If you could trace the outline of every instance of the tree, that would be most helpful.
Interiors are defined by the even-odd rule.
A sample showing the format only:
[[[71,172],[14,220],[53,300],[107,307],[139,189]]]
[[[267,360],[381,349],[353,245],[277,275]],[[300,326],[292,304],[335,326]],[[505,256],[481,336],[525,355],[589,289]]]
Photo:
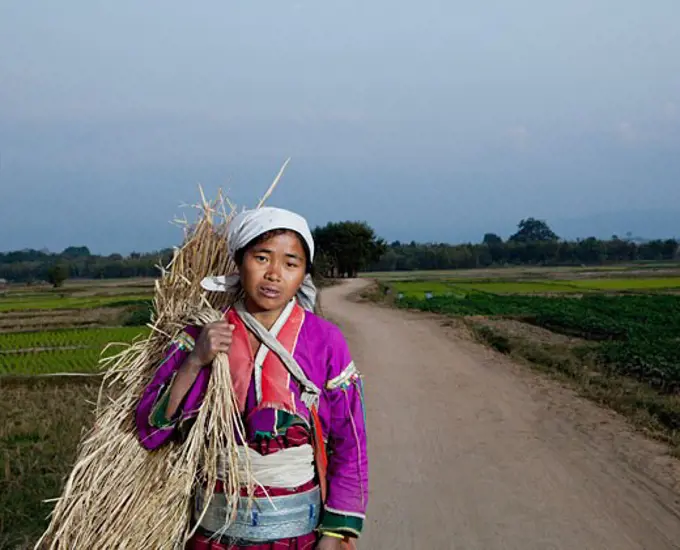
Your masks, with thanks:
[[[347,221],[336,223],[332,222],[323,227],[314,228],[313,234],[316,245],[319,251],[319,260],[316,267],[325,269],[325,276],[355,277],[360,270],[379,260],[387,248],[386,243],[381,239],[377,238],[373,229],[366,222],[356,222]]]
[[[501,237],[494,233],[486,233],[483,238],[483,244],[489,245],[499,245],[503,243],[503,239]]]
[[[484,257],[479,260],[482,265],[498,264],[502,264],[506,259],[507,254],[506,251],[507,248],[501,237],[494,233],[485,233],[483,240],[483,245],[486,249],[483,253]]]
[[[522,219],[518,225],[518,230],[515,234],[511,236],[509,240],[515,242],[522,242],[524,243],[535,242],[556,241],[560,238],[553,232],[545,221],[530,217],[526,219]]]
[[[58,263],[50,267],[47,272],[47,281],[55,288],[61,287],[68,276],[68,269],[64,264]]]
[[[72,258],[87,257],[91,256],[90,250],[85,246],[69,246],[61,253],[62,257],[72,259]]]

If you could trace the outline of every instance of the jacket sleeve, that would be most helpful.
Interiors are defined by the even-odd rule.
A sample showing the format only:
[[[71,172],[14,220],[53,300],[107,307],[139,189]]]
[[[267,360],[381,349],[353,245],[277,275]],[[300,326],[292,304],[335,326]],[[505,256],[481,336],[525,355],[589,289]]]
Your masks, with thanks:
[[[330,405],[330,417],[328,439],[328,469],[327,473],[328,495],[320,527],[320,531],[331,531],[355,537],[359,536],[362,530],[368,501],[368,468],[366,427],[363,392],[363,380],[352,359],[346,341],[337,328],[329,338],[330,350],[330,361],[329,376],[324,389]]]
[[[158,448],[172,438],[178,422],[193,415],[199,409],[207,382],[207,369],[203,368],[174,417],[169,420],[165,418],[165,414],[173,381],[178,370],[193,349],[194,339],[199,331],[193,327],[189,327],[172,342],[163,361],[157,370],[152,380],[145,389],[136,409],[135,420],[140,442],[145,449],[152,450]]]

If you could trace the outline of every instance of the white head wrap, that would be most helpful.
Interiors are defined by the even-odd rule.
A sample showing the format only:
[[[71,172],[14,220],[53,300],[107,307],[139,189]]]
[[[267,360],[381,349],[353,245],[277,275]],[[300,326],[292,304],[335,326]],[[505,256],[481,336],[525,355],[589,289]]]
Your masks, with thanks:
[[[306,220],[298,214],[282,209],[270,207],[262,207],[257,209],[244,211],[236,215],[229,224],[227,240],[229,252],[232,257],[254,239],[270,231],[277,229],[285,229],[294,231],[300,235],[306,243],[310,256],[308,260],[311,265],[314,255],[314,243],[312,235]],[[200,286],[209,291],[228,292],[237,289],[241,277],[237,274],[229,276],[214,276],[203,279]],[[298,301],[303,308],[312,311],[316,302],[316,289],[313,283],[311,276],[307,274],[297,295]]]

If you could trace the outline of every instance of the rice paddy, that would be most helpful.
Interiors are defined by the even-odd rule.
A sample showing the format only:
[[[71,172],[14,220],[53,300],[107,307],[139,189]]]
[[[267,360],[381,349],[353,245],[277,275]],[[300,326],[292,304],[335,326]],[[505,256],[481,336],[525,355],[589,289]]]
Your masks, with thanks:
[[[101,307],[119,307],[147,302],[150,300],[150,295],[138,294],[103,296],[87,296],[83,297],[53,294],[48,295],[42,294],[12,295],[0,299],[0,312],[41,310],[82,309]]]
[[[111,328],[74,329],[27,332],[13,332],[0,335],[0,374],[13,374],[20,375],[58,373],[84,373],[96,371],[99,359],[114,354],[135,339],[149,334],[149,329],[144,327],[113,327]],[[104,351],[105,347],[110,344],[109,348]]]
[[[107,282],[99,287],[92,285],[74,285],[56,290],[21,287],[5,291],[0,297],[0,375],[67,374],[96,372],[104,349],[111,343],[104,356],[112,355],[137,338],[147,336],[150,330],[144,326],[119,326],[126,324],[132,310],[150,306],[151,293],[141,293],[144,288],[138,282],[136,287],[125,286],[117,291]]]
[[[100,377],[89,376],[101,372],[100,359],[121,352],[126,344],[149,333],[142,314],[136,326],[130,326],[136,312],[149,310],[153,289],[153,280],[131,280],[69,281],[60,289],[35,286],[11,286],[0,291],[0,401],[6,404],[0,411],[0,548],[31,548],[44,528],[52,505],[42,500],[59,494],[65,476],[72,466],[83,428],[91,426],[93,403],[97,399]]]
[[[574,279],[536,280],[497,280],[491,279],[485,280],[459,279],[395,281],[389,283],[395,292],[407,297],[443,296],[456,295],[472,291],[499,294],[554,294],[612,292],[669,291],[680,291],[680,277],[648,277],[646,278],[596,278]]]

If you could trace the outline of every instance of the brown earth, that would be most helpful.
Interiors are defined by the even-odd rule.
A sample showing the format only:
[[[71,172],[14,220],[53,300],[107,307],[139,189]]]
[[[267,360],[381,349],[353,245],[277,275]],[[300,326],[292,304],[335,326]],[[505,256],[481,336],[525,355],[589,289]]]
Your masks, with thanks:
[[[565,549],[660,550],[680,548],[680,467],[664,445],[644,438],[621,417],[579,397],[570,390],[457,335],[455,328],[447,328],[436,316],[402,311],[348,299],[369,283],[358,279],[323,291],[323,311],[343,328],[357,363],[365,377],[369,437],[370,505],[361,549],[561,550]]]
[[[120,324],[120,320],[126,308],[111,308],[96,308],[57,310],[26,311],[4,312],[0,315],[0,332],[39,331],[66,328],[82,328],[94,326],[115,326]]]

